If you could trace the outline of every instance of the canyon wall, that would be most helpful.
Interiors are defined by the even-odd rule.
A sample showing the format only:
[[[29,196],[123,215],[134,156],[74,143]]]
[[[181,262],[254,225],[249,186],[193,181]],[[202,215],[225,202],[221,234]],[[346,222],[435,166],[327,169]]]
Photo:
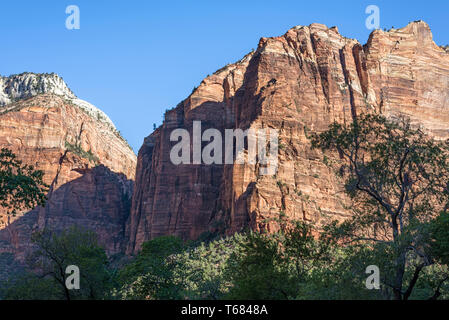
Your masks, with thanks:
[[[53,74],[33,74],[28,73],[0,79],[0,147],[12,150],[22,162],[44,171],[44,182],[49,185],[48,200],[45,208],[36,208],[30,212],[23,212],[15,217],[8,216],[0,208],[0,254],[12,254],[20,261],[24,261],[31,247],[30,238],[32,232],[46,228],[56,231],[60,231],[76,225],[93,230],[97,233],[100,241],[110,255],[123,252],[126,242],[124,233],[130,207],[136,163],[136,156],[127,143],[115,128],[111,121],[103,112],[87,102],[79,99],[71,92],[61,78]]]
[[[10,148],[23,162],[45,171],[45,181],[50,187],[47,206],[9,218],[0,210],[0,254],[12,254],[21,262],[31,249],[30,236],[33,231],[49,227],[59,231],[75,224],[94,230],[110,255],[137,252],[144,241],[170,233],[189,240],[210,234],[230,234],[246,229],[273,231],[278,229],[277,218],[300,219],[321,225],[333,219],[343,220],[350,215],[350,201],[345,197],[341,182],[327,165],[323,153],[310,148],[309,133],[325,131],[332,122],[350,123],[355,115],[365,112],[379,112],[391,117],[405,115],[437,139],[449,139],[449,52],[433,43],[430,27],[420,20],[400,29],[374,31],[365,45],[341,35],[336,27],[330,28],[320,24],[294,27],[281,37],[261,38],[257,49],[235,63],[226,66],[204,79],[188,98],[166,113],[164,123],[146,138],[137,158],[106,115],[94,106],[78,98],[57,75],[28,73],[0,78],[0,147]],[[279,130],[278,168],[274,175],[261,175],[262,164],[188,164],[174,165],[170,159],[170,151],[176,143],[169,140],[174,129],[184,128],[192,135],[194,121],[201,121],[202,132],[211,127],[223,133],[225,129],[252,129],[269,128]]]
[[[403,28],[386,31],[375,30],[365,45],[341,35],[336,27],[330,28],[320,24],[294,27],[281,37],[261,38],[257,49],[236,63],[228,65],[204,79],[188,98],[166,113],[163,125],[147,138],[139,152],[131,213],[126,232],[129,239],[127,253],[136,253],[144,241],[161,235],[174,234],[186,239],[194,239],[205,233],[231,233],[245,229],[274,231],[278,227],[273,218],[285,217],[310,221],[320,225],[332,219],[343,219],[348,216],[350,203],[343,193],[342,184],[325,162],[323,154],[310,148],[308,133],[324,131],[332,122],[349,123],[355,115],[364,112],[379,112],[391,117],[405,115],[437,139],[449,138],[449,53],[434,43],[429,26],[420,20]],[[173,165],[170,159],[170,149],[176,142],[170,142],[170,134],[174,129],[185,128],[192,134],[192,125],[195,120],[201,121],[203,131],[209,128],[223,129],[273,128],[279,131],[279,159],[277,174],[270,176],[259,175],[260,164],[208,165]]]

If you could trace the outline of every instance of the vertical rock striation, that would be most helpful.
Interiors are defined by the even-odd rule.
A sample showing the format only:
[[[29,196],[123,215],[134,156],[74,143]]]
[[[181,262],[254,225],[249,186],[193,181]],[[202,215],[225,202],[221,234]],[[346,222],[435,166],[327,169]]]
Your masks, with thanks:
[[[109,254],[116,254],[124,251],[126,240],[124,236],[126,221],[128,219],[137,157],[109,119],[103,112],[88,103],[77,98],[57,75],[24,74],[0,79],[0,147],[10,149],[25,163],[45,172],[44,180],[50,187],[46,208],[36,208],[30,212],[10,218],[0,211],[0,253],[12,253],[22,262],[31,247],[30,238],[32,232],[47,227],[56,231],[61,231],[73,225],[78,225],[95,231]]]
[[[206,78],[196,90],[176,107],[166,113],[164,124],[145,140],[138,157],[135,189],[127,232],[129,239],[127,252],[132,253],[139,249],[143,241],[162,235],[173,234],[188,239],[196,238],[205,232],[235,232],[248,227],[257,230],[273,231],[278,227],[271,219],[285,215],[290,218],[307,220],[320,224],[331,219],[343,219],[348,216],[348,200],[342,192],[342,184],[325,164],[321,153],[311,149],[307,133],[324,131],[331,122],[349,123],[356,114],[364,112],[380,112],[390,117],[406,115],[437,139],[449,138],[449,54],[433,42],[429,26],[421,21],[411,23],[403,29],[393,29],[387,32],[377,30],[372,33],[366,45],[340,35],[336,27],[330,28],[320,24],[294,27],[281,37],[261,38],[257,49],[238,62],[227,66]],[[280,145],[278,170],[275,176],[263,176],[259,174],[259,165],[173,165],[170,160],[170,149],[176,143],[170,142],[170,133],[176,128],[184,128],[192,132],[192,123],[196,120],[202,121],[202,130],[209,128],[223,129],[273,128],[279,131]]]

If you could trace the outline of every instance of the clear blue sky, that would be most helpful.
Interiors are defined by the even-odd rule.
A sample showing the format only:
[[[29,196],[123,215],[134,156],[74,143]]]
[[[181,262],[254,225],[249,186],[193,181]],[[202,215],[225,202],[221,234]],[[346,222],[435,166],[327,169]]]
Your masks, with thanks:
[[[0,74],[5,76],[26,71],[35,72],[54,72],[60,74],[77,96],[94,104],[108,114],[137,153],[144,138],[152,132],[153,122],[160,126],[165,109],[172,108],[189,94],[194,86],[198,85],[204,77],[228,63],[236,61],[256,46],[260,37],[281,35],[294,25],[306,25],[316,22],[338,27],[341,34],[365,43],[370,33],[365,27],[365,8],[372,3],[380,8],[380,28],[403,27],[410,21],[422,19],[431,25],[437,45],[449,44],[449,0],[427,1],[359,1],[314,0],[272,1],[227,0],[221,1],[150,1],[50,0],[0,1]],[[71,4],[78,5],[81,13],[81,30],[66,30],[65,25],[66,15],[65,8]]]

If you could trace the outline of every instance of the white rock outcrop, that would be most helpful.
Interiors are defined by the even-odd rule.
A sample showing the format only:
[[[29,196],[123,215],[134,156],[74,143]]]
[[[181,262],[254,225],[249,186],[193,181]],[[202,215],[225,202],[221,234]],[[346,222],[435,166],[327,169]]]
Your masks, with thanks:
[[[49,93],[61,96],[87,113],[99,121],[108,124],[111,128],[115,130],[115,126],[108,116],[102,111],[93,105],[85,101],[78,98],[70,89],[61,77],[54,73],[39,74],[26,72],[21,74],[4,77],[0,76],[0,111],[2,110],[8,109],[8,106],[17,101],[39,95]]]

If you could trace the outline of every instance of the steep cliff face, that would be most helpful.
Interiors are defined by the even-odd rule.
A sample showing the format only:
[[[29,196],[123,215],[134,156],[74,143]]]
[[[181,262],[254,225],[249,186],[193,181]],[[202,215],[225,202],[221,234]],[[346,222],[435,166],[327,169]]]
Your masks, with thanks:
[[[110,254],[123,252],[125,223],[128,217],[136,165],[136,156],[109,119],[103,112],[88,103],[77,98],[59,77],[53,74],[48,75],[23,74],[2,79],[0,90],[7,99],[0,100],[0,147],[10,149],[25,163],[44,171],[44,180],[50,187],[46,208],[36,208],[32,212],[10,218],[0,211],[0,252],[12,252],[20,259],[25,257],[32,231],[48,227],[57,230],[62,230],[74,224],[93,229],[99,236],[100,240]]]
[[[58,96],[69,102],[93,117],[99,122],[107,125],[113,132],[115,129],[114,125],[107,115],[102,111],[86,101],[77,98],[73,92],[68,87],[61,77],[53,73],[48,74],[23,73],[18,75],[12,75],[8,77],[4,77],[0,76],[0,108],[4,111],[15,107],[14,102],[39,95],[44,94],[50,94]]]
[[[189,97],[167,113],[163,125],[147,138],[139,153],[130,221],[126,229],[130,240],[127,251],[134,252],[139,249],[143,241],[160,235],[173,234],[186,238],[195,238],[204,232],[224,231],[230,233],[249,227],[253,229],[273,231],[278,227],[270,218],[285,215],[290,218],[309,220],[319,224],[332,218],[343,219],[349,214],[346,208],[349,204],[342,191],[341,183],[323,162],[323,155],[310,149],[307,133],[324,131],[332,121],[349,122],[357,113],[377,111],[392,117],[405,114],[439,140],[449,136],[449,54],[433,42],[430,27],[425,23],[420,21],[409,24],[406,28],[385,32],[378,30],[372,33],[366,46],[340,35],[337,29],[318,24],[294,27],[283,36],[261,39],[257,49],[235,64],[229,65],[204,80]],[[224,129],[273,128],[279,131],[279,166],[275,176],[263,176],[259,174],[259,165],[173,165],[170,160],[170,149],[175,143],[170,141],[170,133],[177,128],[185,128],[191,133],[193,120],[202,120],[202,131],[208,128]]]
[[[56,231],[66,230],[75,225],[92,230],[97,234],[99,241],[109,255],[120,254],[124,252],[126,247],[125,234],[125,225],[129,213],[133,188],[133,181],[129,180],[124,174],[118,174],[101,165],[94,168],[86,169],[76,169],[79,177],[63,185],[50,194],[48,204],[43,208],[37,208],[25,214],[11,223],[4,229],[0,231],[0,270],[2,261],[1,254],[8,253],[13,253],[16,260],[23,262],[33,247],[30,237],[33,232],[46,228]]]

